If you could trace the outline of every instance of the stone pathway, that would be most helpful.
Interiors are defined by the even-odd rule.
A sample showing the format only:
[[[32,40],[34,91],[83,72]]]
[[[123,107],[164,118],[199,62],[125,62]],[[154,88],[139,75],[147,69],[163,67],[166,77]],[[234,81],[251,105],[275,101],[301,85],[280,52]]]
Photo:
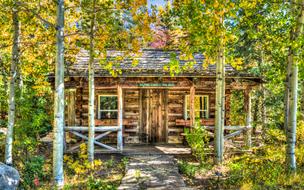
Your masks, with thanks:
[[[181,175],[179,174],[177,164],[174,160],[173,156],[163,155],[151,155],[143,156],[137,155],[139,156],[131,156],[127,165],[126,174],[122,180],[119,190],[138,190],[147,189],[154,190],[152,189],[163,190],[172,190],[187,189]]]

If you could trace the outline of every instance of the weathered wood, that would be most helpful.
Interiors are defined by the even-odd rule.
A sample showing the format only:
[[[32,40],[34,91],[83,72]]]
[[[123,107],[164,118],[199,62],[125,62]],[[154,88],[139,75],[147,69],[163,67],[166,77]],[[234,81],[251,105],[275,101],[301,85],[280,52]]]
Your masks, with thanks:
[[[105,148],[111,150],[118,150],[112,147],[96,141],[97,140],[94,140],[94,144],[95,144],[103,148]],[[88,136],[87,138],[84,134],[83,136],[82,134],[75,131],[72,131],[70,132],[77,136],[86,140],[88,140]]]
[[[140,141],[143,133],[144,133],[143,126],[143,108],[144,110],[143,103],[143,91],[141,88],[139,91],[138,105],[139,103],[139,114],[138,129],[138,134]]]
[[[193,86],[195,85],[191,86],[190,91],[190,102],[189,100],[190,106],[190,126],[193,127],[194,127],[195,123],[195,86]]]
[[[110,134],[112,131],[107,131],[107,132],[100,134],[96,136],[95,135],[95,139],[96,141]]]
[[[118,105],[118,126],[120,129],[117,133],[117,149],[121,151],[123,150],[123,136],[122,132],[123,126],[123,94],[122,89],[120,85],[119,84],[117,89]]]
[[[200,122],[202,126],[213,126],[215,125],[215,121],[213,117],[212,119],[200,119]],[[190,121],[188,120],[180,119],[176,119],[175,122],[176,126],[184,126],[188,127],[191,126]]]
[[[97,125],[95,128],[95,132],[99,132],[114,131],[119,131],[121,130],[120,127],[116,126],[109,126],[97,127]],[[67,126],[69,127],[65,127],[64,130],[67,131],[88,131],[89,129],[88,127],[80,126]]]
[[[102,119],[104,120],[95,119],[95,126],[117,126],[118,124],[117,119]],[[133,126],[138,124],[139,121],[136,119],[125,119],[124,117],[123,122],[124,127],[126,125],[128,125]]]
[[[156,141],[169,142],[169,136],[180,136],[182,132],[173,131],[169,129],[186,127],[190,127],[190,121],[185,120],[186,111],[185,110],[185,98],[189,93],[190,87],[193,82],[190,78],[179,77],[179,78],[161,78],[168,83],[174,81],[178,86],[185,85],[188,87],[179,89],[169,87],[167,88],[126,88],[129,86],[135,86],[141,83],[155,83],[160,79],[156,78],[133,77],[121,79],[108,77],[104,78],[95,77],[95,86],[101,89],[95,88],[95,95],[116,95],[118,84],[123,88],[123,127],[124,125],[123,135],[129,137],[123,142],[158,142]],[[88,79],[76,77],[67,82],[74,82],[77,88],[76,122],[75,126],[85,126],[89,124],[88,117],[88,104],[89,96],[88,83]],[[201,120],[201,126],[214,126],[215,108],[215,93],[214,89],[215,83],[215,79],[203,78],[198,78],[195,82],[195,95],[209,95],[209,120]],[[95,119],[95,126],[118,126],[118,120],[116,119]],[[225,104],[227,112],[229,112],[229,96],[230,92],[229,87],[231,80],[226,89],[227,94]],[[115,133],[109,136],[108,142],[115,143],[117,138]],[[225,118],[227,126],[229,117],[229,113],[227,113]],[[167,90],[167,108],[165,101],[165,93]],[[182,138],[176,138],[176,140],[182,140]],[[96,100],[95,107],[98,107]],[[155,136],[154,140],[150,137]],[[167,125],[166,123],[167,116]]]
[[[157,142],[163,142],[164,140],[163,135],[164,137],[163,131],[164,133],[163,124],[163,120],[162,107],[163,103],[162,101],[163,91],[157,91],[158,95],[157,110],[158,108],[157,113],[157,118],[158,116],[157,121],[158,119],[157,125],[158,129],[157,130]]]
[[[71,89],[67,90],[67,122],[68,126],[74,126],[76,121],[76,114],[75,110],[76,106],[75,103],[76,93],[76,89]]]
[[[168,90],[165,90],[164,93],[164,119],[165,135],[165,142],[168,143]]]

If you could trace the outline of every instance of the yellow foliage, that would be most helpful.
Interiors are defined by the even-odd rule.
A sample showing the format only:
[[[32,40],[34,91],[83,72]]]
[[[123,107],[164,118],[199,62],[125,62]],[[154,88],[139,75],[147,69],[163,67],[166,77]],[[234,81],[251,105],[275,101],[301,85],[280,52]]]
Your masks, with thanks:
[[[297,127],[297,141],[302,142],[304,142],[304,121],[299,121]]]
[[[242,185],[240,189],[241,190],[251,190],[253,187],[252,182],[248,182],[243,184]]]

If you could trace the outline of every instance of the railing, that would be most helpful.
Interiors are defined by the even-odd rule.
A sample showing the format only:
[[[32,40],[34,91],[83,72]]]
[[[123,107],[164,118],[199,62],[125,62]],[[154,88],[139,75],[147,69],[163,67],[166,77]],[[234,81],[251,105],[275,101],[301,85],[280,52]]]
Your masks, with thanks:
[[[236,136],[240,135],[244,133],[248,130],[252,128],[251,126],[224,126],[224,130],[232,131],[234,131],[228,134],[224,135],[224,140],[226,140]],[[213,130],[215,129],[215,126],[202,126],[206,129]],[[214,141],[211,141],[210,143],[211,145],[214,144]]]
[[[102,133],[94,137],[94,144],[101,147],[111,151],[123,151],[119,148],[121,147],[119,143],[120,143],[119,138],[120,140],[120,134],[121,128],[117,126],[96,126],[94,130],[96,132]],[[89,127],[79,126],[68,126],[64,128],[65,131],[70,133],[74,135],[87,141],[89,137],[80,132],[88,132]],[[100,142],[101,139],[107,136],[113,132],[117,132],[117,148],[115,148],[113,147]],[[68,149],[67,152],[71,152],[78,148],[79,148],[80,144],[76,144]]]

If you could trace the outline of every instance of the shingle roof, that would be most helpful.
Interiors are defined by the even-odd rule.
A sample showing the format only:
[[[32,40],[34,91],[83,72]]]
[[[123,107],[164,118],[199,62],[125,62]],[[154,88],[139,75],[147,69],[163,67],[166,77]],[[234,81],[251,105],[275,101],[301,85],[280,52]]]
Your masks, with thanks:
[[[133,58],[139,62],[136,66],[132,66],[132,58],[126,58],[119,62],[119,66],[113,66],[115,72],[116,71],[121,70],[121,72],[118,76],[130,77],[139,76],[170,76],[170,71],[163,69],[170,63],[173,52],[178,60],[179,52],[175,51],[166,51],[151,49],[144,49],[139,57]],[[215,76],[216,70],[216,66],[212,64],[205,68],[203,66],[204,57],[200,54],[194,55],[195,63],[191,66],[177,74],[174,76]],[[87,50],[81,50],[76,57],[76,62],[72,64],[67,67],[67,76],[88,76],[88,71],[89,55]],[[105,65],[100,64],[100,60],[95,59],[95,76],[98,77],[107,76],[111,76],[110,72],[103,66]],[[225,70],[227,76],[250,77],[255,77],[247,73],[235,70],[231,65],[227,64],[226,63]],[[110,61],[119,56],[123,56],[122,51],[108,50],[106,60]],[[179,60],[180,67],[189,65],[189,61]]]

